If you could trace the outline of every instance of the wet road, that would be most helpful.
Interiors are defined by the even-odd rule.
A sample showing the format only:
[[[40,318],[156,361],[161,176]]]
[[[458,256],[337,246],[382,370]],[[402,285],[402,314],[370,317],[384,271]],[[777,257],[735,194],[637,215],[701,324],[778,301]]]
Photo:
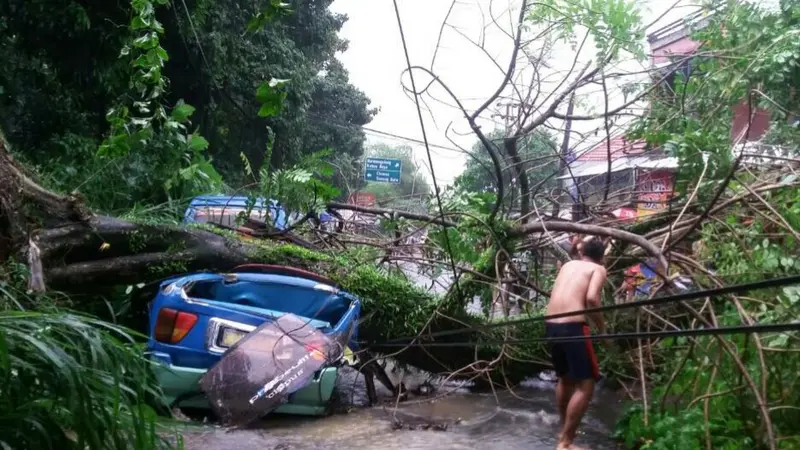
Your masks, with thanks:
[[[247,429],[230,430],[215,426],[193,427],[184,431],[186,449],[232,450],[251,450],[403,449],[418,450],[467,449],[554,450],[558,419],[553,404],[553,384],[536,379],[511,393],[479,394],[444,386],[430,398],[415,397],[397,406],[388,398],[383,406],[354,408],[348,413],[339,413],[328,417],[306,418],[286,416],[271,416]],[[583,423],[576,443],[597,450],[609,450],[619,448],[609,437],[621,406],[617,396],[612,393],[599,390]],[[347,401],[357,404],[366,402],[359,382],[353,391],[353,374],[345,374],[339,384],[339,389],[352,392]],[[447,424],[446,431],[420,429],[426,424]],[[401,427],[394,427],[392,423],[401,423]],[[388,397],[388,391],[382,393]]]

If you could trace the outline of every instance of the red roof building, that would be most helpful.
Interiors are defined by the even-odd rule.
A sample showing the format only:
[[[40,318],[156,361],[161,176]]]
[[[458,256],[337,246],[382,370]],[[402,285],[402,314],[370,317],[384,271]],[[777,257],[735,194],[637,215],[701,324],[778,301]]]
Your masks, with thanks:
[[[674,22],[650,34],[648,40],[650,45],[651,61],[654,67],[662,66],[678,60],[682,57],[691,56],[701,49],[701,43],[692,40],[690,36],[692,28],[699,29],[707,25],[708,17],[701,12],[695,14],[684,20]],[[731,134],[733,140],[744,139],[747,130],[749,107],[744,99],[733,108],[733,120]],[[770,119],[768,111],[756,108],[753,112],[753,118],[746,141],[756,141],[765,135],[769,127]]]
[[[691,56],[701,47],[700,43],[692,40],[690,36],[692,28],[696,29],[704,27],[709,21],[702,13],[698,13],[686,19],[674,22],[652,33],[647,37],[650,45],[651,62],[654,67],[665,66],[683,57]],[[753,112],[753,119],[748,133],[747,128],[749,120],[747,102],[743,100],[733,108],[733,117],[731,134],[733,140],[743,139],[747,133],[747,141],[756,141],[765,135],[769,128],[770,122],[770,116],[768,111],[756,108]],[[645,146],[643,142],[629,142],[621,135],[611,137],[611,157],[612,161],[622,157],[644,154]],[[603,139],[591,149],[577,156],[577,161],[606,161],[608,156],[607,142]],[[686,24],[691,23],[691,27]]]
[[[621,133],[611,137],[610,142],[601,138],[591,149],[575,151],[568,170],[558,178],[567,179],[565,187],[577,203],[579,197],[584,204],[589,206],[605,200],[613,203],[604,203],[605,207],[618,207],[618,217],[634,212],[639,217],[657,211],[668,204],[672,188],[672,174],[677,166],[677,160],[647,147],[644,141],[630,141]],[[654,69],[665,68],[662,77],[667,76],[666,84],[673,85],[667,70],[674,71],[673,64],[685,59],[680,69],[687,75],[691,74],[690,64],[691,56],[702,50],[702,44],[691,39],[691,31],[707,25],[709,17],[699,13],[691,17],[670,24],[648,35],[652,65]],[[732,108],[731,137],[733,141],[757,141],[765,135],[770,125],[769,111],[755,108],[748,132],[749,112],[747,102],[743,100]],[[608,170],[609,152],[611,161],[611,190],[615,194],[606,196],[606,174]],[[581,214],[572,212],[573,219],[578,219]]]

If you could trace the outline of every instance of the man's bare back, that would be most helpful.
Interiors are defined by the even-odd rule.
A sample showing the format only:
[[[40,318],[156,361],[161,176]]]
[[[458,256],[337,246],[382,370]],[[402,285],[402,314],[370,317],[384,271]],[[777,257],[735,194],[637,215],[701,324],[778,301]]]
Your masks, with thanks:
[[[554,284],[547,309],[547,315],[551,315],[579,311],[589,308],[600,306],[600,295],[606,276],[606,269],[601,265],[585,260],[576,260],[565,263],[559,273]],[[586,322],[586,317],[582,314],[547,320],[553,323]],[[596,323],[599,329],[603,326]]]

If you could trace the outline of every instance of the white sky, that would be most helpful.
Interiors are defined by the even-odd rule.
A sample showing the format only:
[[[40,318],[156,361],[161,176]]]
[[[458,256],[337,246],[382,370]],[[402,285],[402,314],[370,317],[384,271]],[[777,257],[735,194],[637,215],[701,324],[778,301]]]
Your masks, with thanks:
[[[404,92],[401,83],[401,75],[407,67],[392,0],[335,0],[330,8],[334,11],[347,14],[349,18],[339,35],[350,42],[349,49],[338,56],[350,73],[351,82],[366,93],[380,111],[367,128],[420,140],[422,134],[413,97]],[[485,22],[485,47],[505,69],[509,62],[512,40],[505,34],[514,29],[511,20],[516,19],[520,2],[513,0],[457,0],[451,12],[443,32],[433,70],[469,108],[475,108],[495,91],[503,79],[503,73],[486,55],[464,36],[476,41],[480,39]],[[467,157],[444,135],[449,124],[453,127],[448,134],[458,146],[469,149],[477,139],[470,131],[466,122],[442,89],[437,87],[424,97],[430,110],[423,115],[429,143],[448,148],[431,147],[434,170],[440,185],[450,183],[464,168]],[[443,22],[452,4],[452,0],[398,0],[411,63],[429,68]],[[674,5],[676,0],[641,0],[643,23],[651,22]],[[412,145],[417,161],[428,167],[428,161],[424,146],[383,136],[366,131],[369,141]],[[686,16],[696,7],[683,0],[649,31]],[[575,54],[567,46],[550,60],[553,66],[571,66]],[[488,132],[497,124],[502,125],[502,119],[489,117],[497,110],[484,112],[481,125]],[[601,91],[599,96],[587,95],[585,103],[597,112],[604,108]],[[574,123],[576,131],[589,131],[604,126],[602,121]],[[416,70],[414,75],[418,90],[432,78]],[[622,102],[621,95],[615,95],[612,90],[610,109]],[[490,4],[492,13],[503,30],[490,22]],[[410,89],[410,82],[407,74],[403,81]],[[625,70],[637,70],[635,65]]]

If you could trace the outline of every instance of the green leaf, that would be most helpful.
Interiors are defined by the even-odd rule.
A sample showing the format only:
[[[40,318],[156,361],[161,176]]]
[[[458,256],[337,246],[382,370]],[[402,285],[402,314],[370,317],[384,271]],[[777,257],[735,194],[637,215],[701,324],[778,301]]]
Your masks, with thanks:
[[[172,118],[177,122],[182,123],[189,119],[196,109],[192,105],[186,104],[181,98],[177,103],[171,114]]]
[[[136,15],[132,20],[130,26],[132,30],[138,30],[142,29],[147,28],[150,26],[150,22],[146,19],[141,16],[142,15]]]
[[[241,159],[244,166],[245,173],[250,176],[253,176],[253,171],[250,163],[248,159],[244,153],[240,151],[240,159]]]
[[[791,305],[795,305],[800,299],[800,288],[792,286],[783,288],[783,292],[789,301]]]
[[[788,339],[789,339],[787,334],[780,334],[770,341],[770,346],[775,347],[785,347],[788,343]]]
[[[161,59],[163,62],[169,61],[169,56],[165,49],[163,47],[159,46],[155,48],[155,50],[157,54]]]
[[[291,14],[290,5],[279,0],[270,0],[265,8],[255,15],[248,24],[247,29],[248,32],[254,32],[259,30],[279,16]]]
[[[263,103],[275,97],[278,93],[280,88],[287,84],[289,80],[279,80],[274,78],[269,81],[261,83],[257,90],[256,95],[257,100]]]
[[[133,41],[135,47],[147,50],[155,48],[159,45],[159,41],[157,33],[153,32],[149,32],[141,36]]]
[[[257,90],[256,96],[258,100],[262,105],[258,113],[259,117],[273,117],[279,114],[282,109],[284,100],[287,94],[281,90],[290,80],[272,78],[269,82],[262,83]]]
[[[189,148],[194,151],[202,151],[208,148],[209,144],[207,140],[203,137],[199,135],[193,134],[189,140]]]

